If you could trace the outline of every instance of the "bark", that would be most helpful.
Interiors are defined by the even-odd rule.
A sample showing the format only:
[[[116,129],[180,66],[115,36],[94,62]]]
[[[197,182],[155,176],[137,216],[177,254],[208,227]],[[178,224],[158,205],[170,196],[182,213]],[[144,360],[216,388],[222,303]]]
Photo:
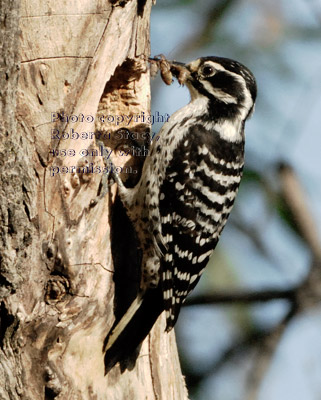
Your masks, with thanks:
[[[146,59],[149,55],[149,18],[152,0],[110,1],[23,0],[19,1],[1,1],[1,41],[3,45],[1,67],[0,215],[1,219],[0,258],[0,399],[186,399],[187,395],[179,364],[174,334],[164,334],[165,321],[161,315],[150,336],[144,341],[138,358],[131,368],[123,371],[117,366],[105,377],[104,370],[103,342],[114,320],[115,308],[114,281],[120,280],[117,306],[124,308],[137,284],[137,250],[131,227],[119,202],[112,206],[115,199],[115,187],[95,204],[94,200],[99,192],[102,174],[92,173],[104,165],[92,132],[105,134],[102,138],[111,151],[114,163],[131,167],[130,173],[122,174],[130,186],[137,180],[143,157],[120,156],[120,149],[131,147],[133,140],[128,141],[124,131],[116,137],[114,133],[125,127],[137,134],[135,144],[145,145],[142,134],[151,127],[141,118],[128,124],[115,116],[150,115],[149,75]],[[114,116],[114,123],[99,122],[99,116]],[[77,172],[76,167],[85,167],[84,172]]]

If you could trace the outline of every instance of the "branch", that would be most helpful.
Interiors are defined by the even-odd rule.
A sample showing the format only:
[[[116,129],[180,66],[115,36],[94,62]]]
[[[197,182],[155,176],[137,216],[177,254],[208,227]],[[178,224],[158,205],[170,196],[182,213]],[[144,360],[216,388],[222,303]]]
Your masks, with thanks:
[[[225,292],[217,292],[212,294],[206,295],[201,295],[189,298],[186,302],[185,306],[201,305],[210,304],[235,303],[241,303],[264,302],[268,302],[266,301],[285,299],[294,302],[298,288],[294,287],[289,289],[279,289],[281,290],[270,289],[262,291],[250,292],[241,291]]]
[[[312,214],[306,198],[305,192],[293,168],[289,165],[285,163],[281,163],[279,167],[279,174],[282,193],[285,201],[292,213],[301,235],[311,250],[312,253],[315,258],[321,260],[321,243],[314,217]]]
[[[296,223],[303,238],[310,249],[313,257],[309,273],[305,280],[296,288],[292,288],[291,303],[291,308],[286,316],[265,339],[258,350],[258,356],[252,372],[249,376],[248,392],[246,398],[249,400],[256,400],[258,396],[258,392],[265,374],[281,338],[285,330],[294,317],[316,304],[320,304],[321,294],[321,267],[321,246],[315,221],[307,204],[305,193],[295,172],[291,166],[284,163],[280,165],[279,174],[282,192],[285,201],[292,213]]]
[[[288,325],[296,314],[297,312],[296,306],[293,303],[291,308],[286,315],[272,331],[267,334],[263,337],[261,342],[256,346],[256,350],[257,354],[256,359],[253,364],[252,371],[248,376],[247,392],[246,396],[245,396],[247,400],[257,400],[258,396],[258,392],[267,370],[270,364],[276,349],[283,334]]]

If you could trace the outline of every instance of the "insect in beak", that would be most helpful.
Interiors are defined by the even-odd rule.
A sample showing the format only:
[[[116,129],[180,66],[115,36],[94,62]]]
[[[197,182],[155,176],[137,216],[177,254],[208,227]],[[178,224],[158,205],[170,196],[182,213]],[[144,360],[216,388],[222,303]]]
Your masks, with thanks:
[[[149,58],[150,65],[156,65],[159,70],[163,81],[166,85],[171,85],[173,81],[173,75],[177,79],[180,85],[184,85],[190,75],[190,71],[189,70],[184,63],[174,61],[170,61],[166,59],[164,55],[160,55],[153,58]]]

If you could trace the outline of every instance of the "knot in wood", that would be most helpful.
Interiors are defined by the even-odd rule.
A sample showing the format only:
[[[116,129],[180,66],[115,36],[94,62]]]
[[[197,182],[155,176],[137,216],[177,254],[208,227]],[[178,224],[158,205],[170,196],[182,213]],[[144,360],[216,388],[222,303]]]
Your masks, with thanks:
[[[57,303],[62,301],[68,292],[70,286],[68,281],[64,276],[60,276],[56,275],[50,278],[47,283],[46,288],[45,301],[49,304]]]

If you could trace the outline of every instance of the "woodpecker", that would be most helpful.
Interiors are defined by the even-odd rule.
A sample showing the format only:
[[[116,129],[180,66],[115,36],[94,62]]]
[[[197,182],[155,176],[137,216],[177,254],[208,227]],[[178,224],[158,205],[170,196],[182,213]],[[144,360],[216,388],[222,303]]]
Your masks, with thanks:
[[[182,304],[198,282],[218,241],[232,208],[242,175],[244,160],[244,124],[254,111],[257,90],[255,78],[249,69],[237,61],[225,58],[211,56],[200,58],[187,64],[162,60],[161,64],[166,66],[166,83],[170,83],[172,75],[189,88],[190,102],[172,115],[159,132],[160,139],[152,143],[150,153],[146,158],[140,180],[134,188],[126,188],[117,174],[113,176],[118,185],[118,194],[135,229],[142,252],[140,289],[135,300],[124,315],[111,330],[105,341],[105,362],[107,370],[133,352],[148,334],[159,315],[165,310],[166,316],[166,332],[170,331],[176,323]]]

